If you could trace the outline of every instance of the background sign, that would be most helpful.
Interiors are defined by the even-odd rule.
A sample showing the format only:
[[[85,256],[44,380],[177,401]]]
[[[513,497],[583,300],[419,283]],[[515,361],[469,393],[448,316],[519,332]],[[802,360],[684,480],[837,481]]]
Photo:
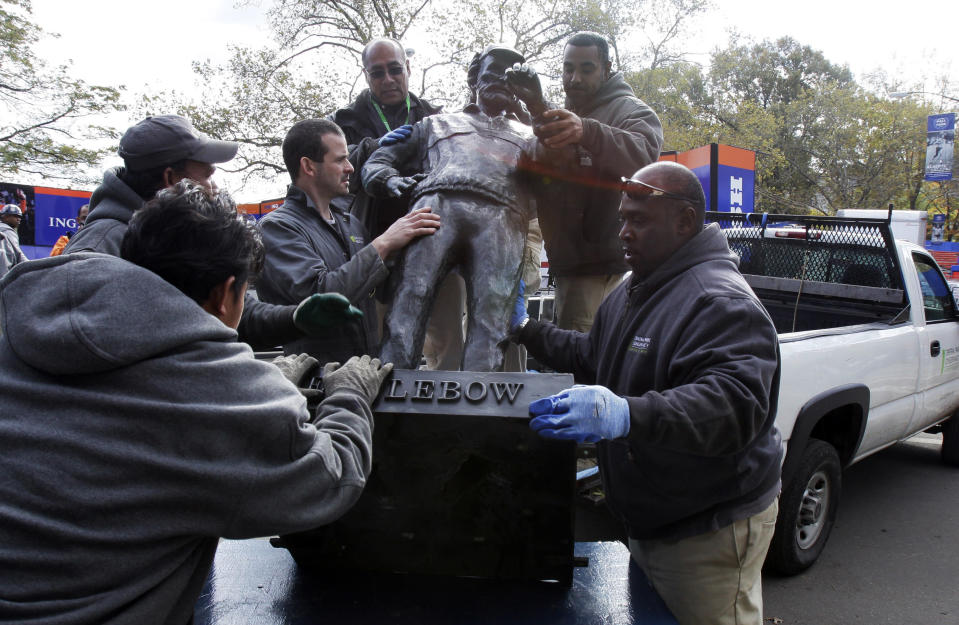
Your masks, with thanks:
[[[931,242],[936,242],[941,243],[944,239],[944,232],[946,215],[942,214],[934,214],[932,221],[931,236],[930,238]]]
[[[927,123],[927,146],[924,179],[928,181],[952,180],[953,153],[955,132],[955,112],[929,116]]]
[[[35,187],[35,220],[36,226],[34,244],[38,246],[51,246],[55,244],[58,238],[68,232],[76,232],[77,228],[76,218],[80,208],[84,205],[89,204],[91,192],[41,187]]]
[[[713,211],[748,213],[754,212],[755,192],[755,152],[741,148],[715,143],[684,152],[667,152],[662,154],[659,160],[670,160],[684,165],[696,174],[703,188],[706,198],[706,210]]]

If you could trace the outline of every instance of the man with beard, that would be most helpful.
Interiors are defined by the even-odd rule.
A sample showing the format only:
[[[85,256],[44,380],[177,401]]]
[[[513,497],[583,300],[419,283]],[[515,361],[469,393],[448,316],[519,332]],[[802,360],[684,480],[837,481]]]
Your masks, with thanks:
[[[576,156],[565,168],[547,172],[553,183],[545,185],[539,199],[539,217],[552,276],[556,283],[555,316],[558,327],[586,332],[591,326],[594,314],[605,296],[618,285],[629,268],[623,260],[617,234],[619,227],[617,212],[619,201],[618,180],[657,160],[663,141],[662,125],[655,113],[635,95],[620,72],[612,72],[608,42],[598,33],[582,32],[570,37],[565,48],[562,74],[566,100],[565,107],[548,110],[534,118],[534,131],[548,148],[575,148]],[[526,102],[531,111],[548,108],[540,95]]]
[[[367,234],[360,221],[331,203],[334,198],[347,194],[352,167],[344,135],[336,124],[326,119],[310,119],[298,122],[291,127],[283,142],[283,158],[292,180],[283,206],[262,219],[259,225],[266,251],[263,273],[257,285],[258,294],[266,303],[285,304],[296,302],[315,293],[338,292],[363,313],[362,318],[342,326],[324,336],[303,338],[283,345],[286,354],[308,353],[322,360],[346,361],[350,356],[375,353],[378,345],[374,300],[375,292],[390,273],[384,261],[416,238],[436,232],[441,220],[426,207],[420,207],[395,221],[380,235],[367,244]]]

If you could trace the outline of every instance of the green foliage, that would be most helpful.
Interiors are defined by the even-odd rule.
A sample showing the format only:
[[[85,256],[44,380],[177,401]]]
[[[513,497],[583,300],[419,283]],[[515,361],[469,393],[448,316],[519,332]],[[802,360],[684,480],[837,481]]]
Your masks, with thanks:
[[[626,76],[638,94],[658,112],[664,125],[665,149],[683,151],[716,141],[757,151],[757,210],[778,213],[834,212],[841,208],[885,208],[890,201],[898,208],[921,209],[928,205],[946,212],[941,206],[956,203],[948,190],[922,182],[925,149],[924,132],[926,116],[934,111],[929,105],[913,100],[897,100],[881,97],[856,83],[848,69],[829,62],[821,53],[786,37],[775,41],[741,42],[735,39],[724,49],[714,51],[708,70],[681,61],[630,73]],[[871,88],[884,94],[898,91],[887,84],[877,84],[875,75]]]
[[[69,77],[69,67],[50,68],[34,54],[33,47],[45,33],[30,21],[31,7],[29,0],[0,0],[0,121],[0,168],[9,175],[32,175],[58,179],[83,179],[78,170],[97,164],[110,149],[90,147],[92,141],[107,138],[116,138],[116,132],[89,122],[90,118],[123,109],[119,102],[120,89],[89,84]]]

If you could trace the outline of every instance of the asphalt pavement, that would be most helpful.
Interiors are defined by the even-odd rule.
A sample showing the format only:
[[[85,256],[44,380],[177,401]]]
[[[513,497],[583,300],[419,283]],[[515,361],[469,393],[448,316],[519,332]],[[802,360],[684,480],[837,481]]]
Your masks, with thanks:
[[[837,520],[823,554],[814,566],[798,576],[785,578],[764,576],[764,610],[766,623],[789,625],[867,624],[872,625],[959,624],[959,516],[959,468],[948,467],[939,462],[941,435],[922,434],[861,461],[845,471]]]

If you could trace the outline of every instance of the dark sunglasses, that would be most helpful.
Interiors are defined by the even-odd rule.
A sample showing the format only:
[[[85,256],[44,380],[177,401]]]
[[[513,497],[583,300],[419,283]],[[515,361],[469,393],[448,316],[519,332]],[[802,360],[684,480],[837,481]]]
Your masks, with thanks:
[[[384,70],[381,68],[370,70],[364,70],[370,79],[377,80],[383,79],[388,72],[390,76],[399,76],[405,74],[405,68],[402,66],[392,66]]]
[[[634,180],[630,178],[622,177],[621,180],[620,190],[624,193],[631,199],[637,201],[643,201],[650,197],[660,197],[688,202],[694,206],[698,206],[700,202],[686,196],[672,193],[659,188],[644,182]]]

